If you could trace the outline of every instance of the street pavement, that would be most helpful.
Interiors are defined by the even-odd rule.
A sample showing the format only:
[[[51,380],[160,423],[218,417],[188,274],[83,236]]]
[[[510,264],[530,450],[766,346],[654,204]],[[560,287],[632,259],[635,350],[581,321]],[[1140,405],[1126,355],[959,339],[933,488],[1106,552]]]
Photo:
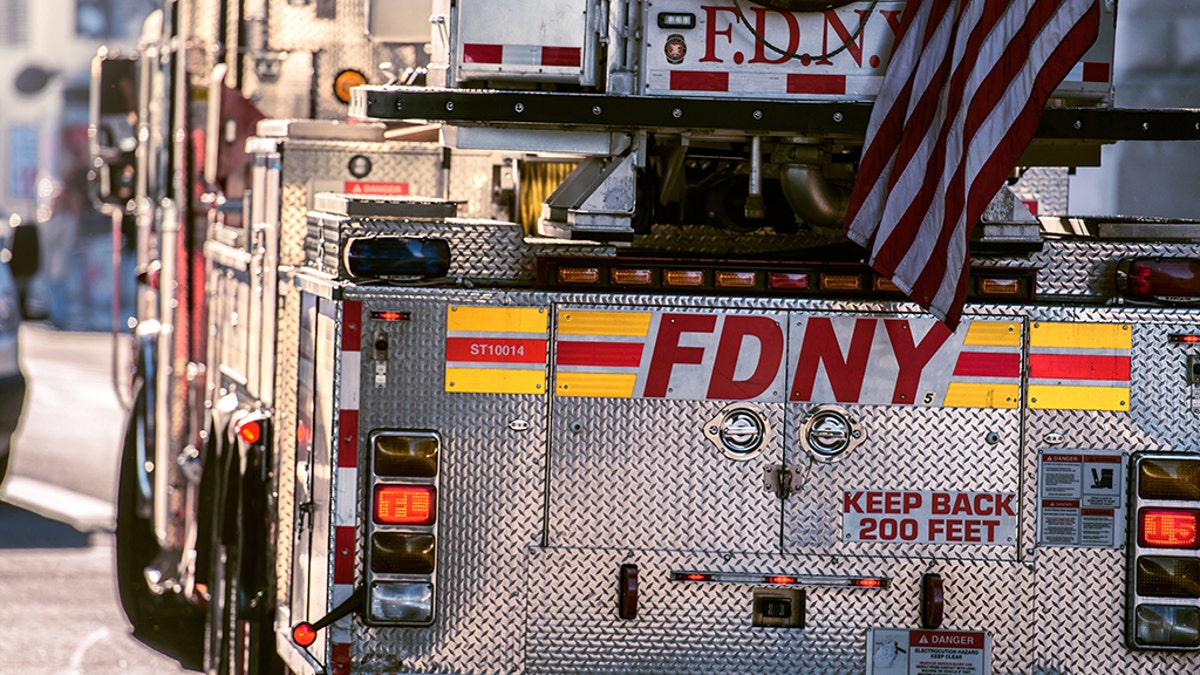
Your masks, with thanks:
[[[113,565],[112,506],[124,414],[111,381],[112,336],[103,333],[59,332],[45,324],[25,323],[21,333],[22,360],[29,386],[21,425],[14,440],[11,470],[0,493],[0,675],[172,675],[190,672],[133,639],[117,600]],[[128,342],[119,345],[124,358]]]

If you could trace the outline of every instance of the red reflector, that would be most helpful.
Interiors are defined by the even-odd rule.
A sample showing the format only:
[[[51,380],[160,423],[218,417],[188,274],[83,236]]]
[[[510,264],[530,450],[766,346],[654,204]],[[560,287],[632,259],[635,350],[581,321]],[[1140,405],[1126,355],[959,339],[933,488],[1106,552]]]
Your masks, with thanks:
[[[1139,512],[1138,538],[1140,545],[1145,547],[1191,549],[1197,548],[1198,539],[1197,534],[1198,512],[1190,510],[1145,508]]]
[[[293,628],[292,635],[294,642],[301,647],[309,647],[316,641],[316,631],[310,623],[306,622],[302,622]]]
[[[791,290],[803,290],[808,288],[809,281],[807,273],[785,273],[778,272],[769,274],[768,280],[768,284],[772,289]]]
[[[374,516],[375,521],[381,524],[427,526],[434,522],[436,514],[435,490],[432,486],[418,485],[385,485],[377,488],[375,493]]]
[[[882,586],[882,580],[877,578],[861,578],[853,580],[853,584],[857,587],[870,588],[878,588]]]
[[[257,422],[251,421],[241,426],[238,432],[239,436],[245,441],[249,443],[254,443],[261,439],[262,432],[261,425]]]
[[[1182,259],[1143,259],[1129,262],[1125,270],[1125,284],[1127,294],[1136,298],[1159,299],[1181,298],[1186,299],[1200,298],[1200,260]]]
[[[621,619],[633,619],[637,617],[638,603],[638,569],[636,565],[630,564],[622,564],[619,569],[619,599],[618,614]]]
[[[797,581],[796,577],[781,575],[773,575],[766,578],[766,583],[785,585],[793,584]]]

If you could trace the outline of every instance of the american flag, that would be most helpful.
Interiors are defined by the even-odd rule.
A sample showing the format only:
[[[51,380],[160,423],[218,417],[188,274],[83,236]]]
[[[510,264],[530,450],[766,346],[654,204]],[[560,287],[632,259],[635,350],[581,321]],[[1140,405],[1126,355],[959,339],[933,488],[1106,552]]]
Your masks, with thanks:
[[[1099,24],[1099,0],[909,0],[868,126],[860,167],[847,210],[845,230],[848,237],[870,251],[872,267],[953,329],[958,323],[967,290],[968,242],[972,229],[1032,138],[1047,99],[1096,38]]]

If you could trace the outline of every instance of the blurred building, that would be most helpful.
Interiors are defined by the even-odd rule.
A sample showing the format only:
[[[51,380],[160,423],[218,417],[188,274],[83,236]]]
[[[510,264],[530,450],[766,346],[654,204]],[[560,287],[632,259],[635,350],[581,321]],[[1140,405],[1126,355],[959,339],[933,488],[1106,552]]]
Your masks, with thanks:
[[[0,106],[0,207],[42,224],[43,269],[32,290],[33,308],[63,327],[103,330],[109,326],[113,280],[107,219],[93,210],[86,197],[84,174],[88,164],[87,135],[90,62],[100,45],[125,51],[134,48],[145,16],[158,7],[157,0],[0,0],[0,91],[5,105]]]
[[[1200,9],[1200,2],[1173,0],[1120,0],[1114,58],[1115,104],[1124,108],[1200,108]],[[1104,148],[1101,168],[1080,168],[1071,180],[1070,213],[1077,215],[1125,215],[1200,219],[1200,191],[1197,179],[1200,174],[1200,141],[1172,142],[1121,142]]]

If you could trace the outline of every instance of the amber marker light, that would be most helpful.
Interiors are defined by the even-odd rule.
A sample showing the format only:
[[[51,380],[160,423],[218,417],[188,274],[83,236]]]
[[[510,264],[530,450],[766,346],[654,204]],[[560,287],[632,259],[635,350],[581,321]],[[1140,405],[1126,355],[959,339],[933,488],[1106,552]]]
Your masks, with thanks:
[[[610,273],[613,284],[627,286],[650,286],[653,282],[653,271],[646,268],[613,268]]]
[[[384,485],[376,488],[374,504],[374,521],[381,524],[393,525],[427,526],[433,524],[436,514],[436,501],[435,488],[427,485]]]
[[[333,87],[335,96],[342,103],[347,104],[351,101],[351,88],[367,84],[367,80],[364,74],[355,70],[348,69],[339,72],[335,78]]]
[[[558,282],[566,284],[595,284],[599,282],[600,278],[600,270],[596,267],[560,267],[557,272]]]
[[[663,271],[663,285],[670,287],[700,287],[704,285],[704,272],[700,270],[675,270],[669,269]]]
[[[240,427],[238,434],[241,439],[248,443],[254,443],[260,440],[262,435],[262,429],[260,424],[254,420],[246,423]]]
[[[305,622],[301,622],[294,627],[292,631],[292,637],[294,642],[298,645],[306,648],[314,644],[316,637],[316,631],[312,624]]]
[[[757,284],[757,273],[750,271],[720,270],[716,272],[715,279],[716,286],[720,288],[753,289]]]

